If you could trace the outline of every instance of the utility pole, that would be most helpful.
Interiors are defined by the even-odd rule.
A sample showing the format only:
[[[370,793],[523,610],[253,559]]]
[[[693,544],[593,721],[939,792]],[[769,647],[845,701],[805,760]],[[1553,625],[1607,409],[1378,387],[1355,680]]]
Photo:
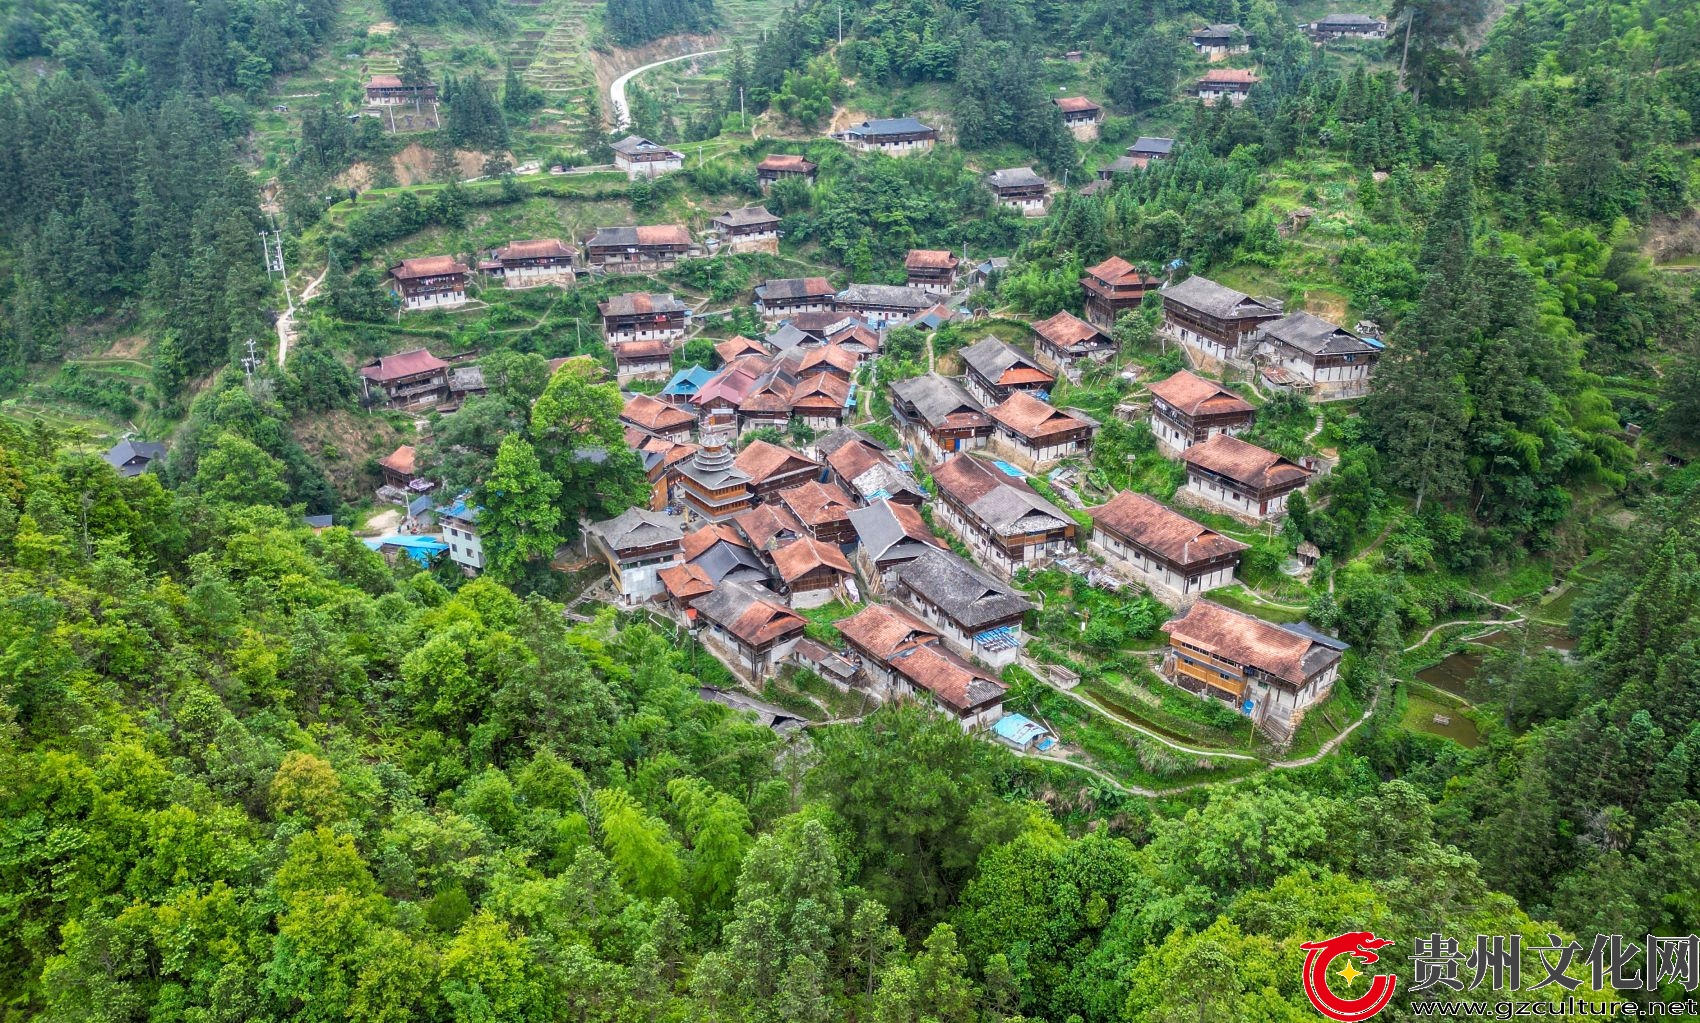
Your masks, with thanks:
[[[839,46],[841,47],[843,43],[842,4],[841,2],[837,8],[837,13],[838,29],[837,33]]]
[[[261,364],[262,360],[257,353],[256,344],[253,338],[249,337],[245,343],[248,354],[242,359],[246,380],[251,385],[253,381],[254,370]]]
[[[741,129],[746,127],[745,118],[745,108],[744,87],[740,85],[739,90],[740,120],[740,125]]]

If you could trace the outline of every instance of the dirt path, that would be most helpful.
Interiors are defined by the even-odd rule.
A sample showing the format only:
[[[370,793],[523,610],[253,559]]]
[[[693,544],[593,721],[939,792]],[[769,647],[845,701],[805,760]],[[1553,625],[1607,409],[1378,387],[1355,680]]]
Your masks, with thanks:
[[[1505,626],[1521,624],[1526,620],[1522,617],[1498,620],[1475,620],[1451,621],[1438,624],[1427,631],[1420,640],[1404,649],[1403,653],[1410,653],[1422,647],[1438,632],[1443,629],[1459,626]]]
[[[1110,711],[1089,697],[1074,691],[1053,687],[1057,691],[1073,699],[1102,716],[1143,736],[1175,750],[1192,756],[1211,757],[1243,761],[1262,762],[1260,758],[1250,754],[1186,746]]]
[[[277,361],[280,368],[284,365],[287,357],[289,346],[295,335],[294,322],[298,308],[314,297],[325,279],[329,268],[328,263],[326,268],[303,289],[299,303],[292,303],[288,309],[279,316],[276,324],[279,343]]]
[[[626,102],[626,86],[634,77],[652,69],[671,63],[728,52],[726,48],[719,48],[671,57],[640,66],[617,77],[609,86],[609,113],[617,130],[623,131],[629,129],[632,122]]]

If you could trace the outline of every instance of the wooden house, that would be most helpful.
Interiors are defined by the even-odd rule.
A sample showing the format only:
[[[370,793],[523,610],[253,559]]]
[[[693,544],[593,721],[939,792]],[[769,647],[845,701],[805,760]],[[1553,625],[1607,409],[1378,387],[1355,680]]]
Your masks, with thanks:
[[[755,309],[767,322],[778,322],[803,313],[829,313],[834,311],[836,303],[836,291],[825,277],[795,279],[770,279],[754,288]]]
[[[1113,257],[1087,269],[1080,282],[1086,294],[1086,312],[1088,321],[1106,330],[1113,329],[1122,313],[1139,310],[1147,294],[1160,288],[1161,280],[1145,273],[1121,257]]]
[[[1076,140],[1083,142],[1095,142],[1100,136],[1101,126],[1104,116],[1102,107],[1089,99],[1077,96],[1053,99],[1052,102],[1060,112],[1065,125]]]
[[[818,432],[830,431],[842,425],[848,413],[852,386],[849,379],[833,371],[822,369],[801,375],[791,388],[788,396],[791,417]],[[827,348],[816,351],[838,352],[843,350]]]
[[[739,453],[734,462],[735,467],[748,478],[756,501],[763,504],[781,491],[820,478],[822,468],[821,463],[799,453],[763,440],[753,440]]]
[[[896,570],[895,596],[913,609],[939,632],[945,643],[964,655],[997,668],[1016,662],[1027,637],[1022,622],[1033,605],[1017,591],[947,550],[928,550]]]
[[[646,394],[634,394],[626,398],[620,416],[621,421],[636,427],[648,434],[676,442],[688,441],[696,425],[696,417],[685,409]]]
[[[682,169],[684,160],[683,154],[636,135],[629,135],[623,139],[612,144],[614,164],[616,169],[626,174],[629,179],[651,178]]]
[[[1313,472],[1287,458],[1229,435],[1218,433],[1184,451],[1181,456],[1187,471],[1187,484],[1183,493],[1202,505],[1249,521],[1260,522],[1284,515],[1290,494],[1306,485]]]
[[[726,581],[709,593],[696,599],[692,606],[703,628],[704,641],[740,676],[759,683],[776,672],[803,636],[806,620],[777,600],[772,592],[746,582]]]
[[[838,546],[817,540],[811,536],[805,536],[772,550],[770,555],[781,590],[791,607],[801,609],[818,607],[844,595],[847,583],[854,575],[853,569]]]
[[[1325,42],[1343,39],[1385,39],[1388,32],[1388,24],[1386,20],[1358,13],[1338,13],[1328,15],[1304,27],[1310,36],[1320,42]]]
[[[444,255],[403,260],[389,269],[390,289],[404,309],[411,311],[459,307],[466,302],[466,289],[470,269],[452,256]]]
[[[794,178],[802,180],[810,186],[814,184],[817,165],[800,156],[788,154],[770,154],[757,164],[758,183],[762,191],[767,192],[777,181]]]
[[[917,508],[925,502],[927,496],[913,476],[898,465],[887,446],[857,429],[838,428],[817,439],[815,449],[817,456],[825,460],[830,480],[865,503],[887,500]]]
[[[658,574],[661,570],[680,563],[682,559],[682,518],[634,507],[611,519],[591,524],[586,531],[590,546],[607,564],[612,584],[620,602],[629,605],[650,601],[663,593],[663,587]]]
[[[971,450],[984,446],[993,431],[992,420],[984,413],[984,405],[954,380],[934,374],[895,381],[891,384],[891,405],[902,434],[929,461],[941,460],[949,454]]]
[[[942,638],[937,630],[901,608],[886,604],[870,603],[854,614],[838,621],[836,627],[852,657],[858,664],[862,678],[869,689],[884,698],[898,695],[891,667],[892,660],[904,652],[920,647],[942,645]]]
[[[1270,300],[1256,299],[1197,275],[1158,291],[1163,304],[1162,329],[1210,358],[1225,360],[1243,356],[1264,326],[1282,316],[1279,305]]]
[[[705,417],[700,448],[692,458],[679,464],[678,471],[679,496],[689,518],[713,523],[725,522],[754,505],[755,496],[750,476],[737,466],[731,447],[733,421],[723,413]]]
[[[848,514],[857,547],[857,561],[871,587],[877,579],[880,589],[894,584],[896,570],[930,550],[945,550],[945,546],[932,532],[916,507],[898,503],[890,499],[880,499],[864,507],[852,509]]]
[[[1150,385],[1151,403],[1150,424],[1161,454],[1174,459],[1186,449],[1216,434],[1238,435],[1251,428],[1255,420],[1256,409],[1238,395],[1216,383],[1184,370]]]
[[[1208,71],[1194,84],[1193,93],[1205,106],[1213,106],[1224,100],[1236,107],[1243,105],[1253,85],[1260,80],[1250,69],[1216,68]]]
[[[1062,459],[1089,455],[1100,423],[1079,410],[1057,408],[1026,393],[1017,391],[1003,402],[988,408],[987,413],[995,424],[990,446],[992,452],[1030,472],[1038,473],[1046,471]]]
[[[969,392],[983,405],[1000,403],[1018,390],[1033,394],[1048,394],[1055,384],[1057,377],[1044,371],[1031,357],[995,337],[989,336],[962,350],[960,354],[965,368],[965,382]]]
[[[692,241],[688,231],[683,225],[653,225],[634,227],[606,227],[598,229],[585,243],[586,259],[590,266],[614,274],[657,273],[670,269],[692,252]]]
[[[360,369],[363,402],[369,406],[378,405],[391,408],[411,408],[439,403],[448,396],[448,363],[432,355],[428,350],[421,348],[393,355],[384,356]]]
[[[120,441],[105,452],[102,457],[122,478],[130,478],[144,474],[152,463],[164,457],[167,448],[163,443],[136,441],[127,438]],[[408,454],[410,468],[412,459],[412,448],[405,448]],[[405,481],[399,485],[405,487]]]
[[[712,227],[719,232],[723,250],[736,254],[757,252],[778,255],[780,218],[771,213],[763,206],[746,206],[719,214],[711,220]]]
[[[1318,399],[1351,398],[1367,393],[1370,388],[1371,378],[1382,351],[1381,342],[1369,340],[1330,322],[1301,311],[1271,322],[1264,328],[1258,347],[1259,358],[1289,374],[1299,388],[1308,390]]]
[[[610,345],[640,341],[660,341],[671,345],[683,340],[691,311],[671,293],[630,292],[612,296],[599,304],[605,338]]]
[[[1341,658],[1347,644],[1302,625],[1276,625],[1201,598],[1184,614],[1161,625],[1170,638],[1162,671],[1175,685],[1199,695],[1220,700],[1251,718],[1259,729],[1279,743],[1289,742],[1308,709],[1327,697],[1337,679]]]
[[[1112,336],[1090,323],[1065,310],[1033,325],[1038,338],[1035,347],[1035,357],[1040,366],[1058,375],[1078,382],[1084,365],[1091,363],[1103,364],[1114,358],[1118,349]]]
[[[990,462],[960,453],[935,468],[932,478],[940,500],[933,506],[935,520],[955,532],[983,564],[1008,577],[1021,567],[1033,568],[1074,549],[1078,526],[1074,519],[1023,482],[1008,475]]]
[[[936,303],[936,294],[911,287],[873,284],[853,284],[838,294],[835,299],[835,308],[840,311],[856,314],[875,330],[906,324]]]
[[[615,362],[617,380],[621,385],[635,380],[654,381],[665,381],[672,372],[672,348],[666,340],[635,340],[611,343],[609,347]]]
[[[577,256],[576,250],[557,239],[540,239],[524,241],[514,241],[491,252],[491,260],[485,265],[488,275],[503,281],[507,288],[521,288],[552,283],[571,284],[575,279],[574,262]]]
[[[1171,608],[1185,605],[1204,592],[1235,583],[1235,572],[1248,545],[1204,526],[1144,494],[1122,491],[1103,506],[1087,509],[1094,522],[1089,548],[1131,575]]]
[[[907,253],[905,264],[908,287],[939,295],[948,294],[955,287],[959,258],[947,250],[911,250]]]
[[[1132,161],[1134,166],[1142,169],[1148,167],[1150,163],[1171,158],[1176,144],[1174,138],[1141,136],[1125,149],[1125,155]]]
[[[402,445],[390,453],[377,461],[385,485],[403,491],[409,491],[417,475],[417,449],[411,445]]]
[[[829,346],[842,348],[856,356],[858,364],[865,364],[878,356],[883,344],[880,334],[857,317],[848,317],[827,332],[826,342]]]
[[[722,368],[746,356],[766,357],[768,349],[759,342],[741,335],[737,335],[715,345],[716,358]]]
[[[853,498],[835,483],[827,483],[811,480],[801,485],[781,491],[777,496],[779,503],[791,513],[811,537],[824,543],[837,546],[855,543],[855,531],[849,516],[855,505]]]
[[[895,157],[931,150],[939,136],[937,131],[913,117],[864,120],[832,136],[861,152],[876,152]]]
[[[437,87],[431,83],[406,84],[397,74],[374,74],[364,84],[364,105],[382,107],[409,105],[434,104],[437,98]]]
[[[1251,47],[1252,40],[1238,24],[1215,24],[1198,28],[1191,33],[1190,40],[1195,51],[1213,60],[1231,55],[1247,53]]]
[[[1048,202],[1048,183],[1030,167],[1000,169],[985,176],[987,185],[1001,204],[1021,212],[1025,216],[1044,216]]]

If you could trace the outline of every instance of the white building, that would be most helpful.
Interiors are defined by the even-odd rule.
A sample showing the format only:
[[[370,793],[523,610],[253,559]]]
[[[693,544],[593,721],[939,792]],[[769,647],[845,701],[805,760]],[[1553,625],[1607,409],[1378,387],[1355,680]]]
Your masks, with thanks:
[[[460,566],[469,575],[476,575],[484,566],[482,543],[477,531],[477,521],[482,509],[468,504],[465,494],[449,506],[438,509],[437,517],[443,528],[444,540],[448,543],[450,559]]]

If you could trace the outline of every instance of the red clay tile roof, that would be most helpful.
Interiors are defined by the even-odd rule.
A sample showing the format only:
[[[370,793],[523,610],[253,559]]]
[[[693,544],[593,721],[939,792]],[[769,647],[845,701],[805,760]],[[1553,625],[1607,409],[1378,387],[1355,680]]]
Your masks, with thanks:
[[[1171,637],[1234,664],[1253,667],[1301,687],[1307,678],[1339,657],[1340,653],[1311,638],[1201,598],[1182,616],[1170,620],[1161,626]]]
[[[761,357],[747,356],[723,368],[691,397],[691,404],[706,406],[712,400],[718,398],[724,399],[736,406],[741,404],[768,367],[767,359]]]
[[[1192,445],[1182,453],[1182,460],[1257,490],[1301,484],[1312,475],[1311,471],[1277,454],[1224,433],[1216,433],[1203,442]]]
[[[360,374],[368,379],[380,383],[447,368],[448,363],[432,355],[428,350],[422,348],[379,358],[377,362],[361,368]]]
[[[1221,385],[1184,370],[1149,386],[1150,393],[1183,413],[1191,416],[1251,413],[1255,407]]]
[[[730,583],[695,601],[695,607],[702,615],[719,624],[738,638],[753,646],[763,645],[793,633],[800,633],[807,623],[800,615],[775,601],[768,590],[746,584]]]
[[[909,250],[905,263],[906,269],[954,269],[959,263],[958,256],[947,250]]]
[[[707,524],[692,532],[685,535],[683,539],[683,551],[686,561],[694,561],[717,542],[727,542],[739,547],[748,548],[749,544],[739,532],[729,523]]]
[[[1054,376],[1034,367],[1017,366],[1011,367],[1000,376],[997,383],[1002,386],[1019,386],[1031,384],[1051,384],[1056,381]]]
[[[405,259],[390,269],[390,275],[399,279],[404,279],[451,274],[465,274],[469,272],[468,267],[449,255],[434,256]]]
[[[848,521],[848,513],[856,504],[839,485],[812,481],[801,486],[788,489],[778,495],[781,502],[804,526],[811,528],[834,522]]]
[[[873,657],[885,661],[898,652],[915,647],[939,642],[941,637],[933,628],[900,608],[879,604],[869,604],[856,614],[837,622],[836,626],[842,636]]]
[[[805,532],[803,525],[789,509],[782,505],[764,504],[741,512],[732,518],[732,523],[748,541],[747,545],[759,550],[769,550],[778,543],[784,542],[783,533],[801,537]]]
[[[1140,269],[1121,257],[1111,257],[1103,262],[1087,269],[1086,274],[1112,285],[1157,285],[1161,283],[1159,278],[1143,273]]]
[[[646,394],[635,394],[626,401],[619,417],[637,426],[658,432],[667,432],[683,426],[694,426],[696,420],[690,413]]]
[[[1025,391],[1016,391],[1004,402],[988,408],[987,414],[1027,440],[1040,440],[1051,435],[1073,431],[1091,425],[1079,417],[1035,398]]]
[[[1101,110],[1101,106],[1085,97],[1064,97],[1053,100],[1053,103],[1062,111],[1066,113],[1080,113]]]
[[[739,335],[716,344],[715,350],[723,365],[731,363],[741,356],[749,354],[760,355],[765,355],[767,350],[758,342],[746,337]]]
[[[1033,328],[1038,335],[1058,348],[1069,349],[1089,340],[1108,341],[1108,336],[1094,326],[1066,311],[1062,311],[1047,319],[1035,324]]]
[[[618,343],[609,346],[617,362],[646,360],[670,357],[671,348],[667,340],[641,340]]]
[[[750,477],[752,483],[760,483],[782,473],[797,471],[810,467],[818,470],[821,464],[798,453],[763,440],[755,440],[740,452],[734,462],[736,467]]]
[[[846,374],[853,374],[858,364],[856,354],[833,344],[804,351],[797,370],[801,374],[807,373],[823,365],[828,368],[839,370]]]
[[[700,567],[690,564],[679,564],[661,570],[656,574],[669,595],[679,602],[687,604],[696,598],[713,591],[715,586],[706,573]]]
[[[507,246],[496,251],[496,257],[501,260],[510,260],[553,257],[558,258],[572,258],[577,252],[559,240],[551,238],[525,241],[511,241]]]
[[[364,85],[367,89],[380,88],[399,88],[404,85],[399,75],[387,74],[373,74]]]
[[[876,353],[881,348],[881,340],[878,334],[864,323],[856,322],[827,335],[828,344],[834,346],[852,343],[858,343]]]
[[[1200,84],[1231,84],[1235,83],[1248,84],[1257,83],[1259,79],[1252,70],[1246,69],[1222,68],[1216,68],[1208,70],[1200,80]]]
[[[811,537],[805,536],[771,552],[771,557],[781,579],[788,584],[812,571],[824,567],[833,569],[846,575],[852,574],[853,570],[837,546],[817,541]]]
[[[770,154],[758,164],[758,170],[789,171],[801,171],[807,173],[812,172],[816,169],[816,165],[801,156],[789,154]]]
[[[403,475],[411,476],[415,473],[416,459],[416,452],[414,446],[402,445],[389,455],[379,461],[380,466],[384,467]]]
[[[854,480],[876,465],[889,465],[893,464],[885,453],[858,440],[842,445],[827,456],[826,462],[838,476],[846,480]]]
[[[843,410],[846,406],[851,385],[847,379],[825,372],[820,372],[796,384],[791,393],[791,406],[796,409]]]
[[[597,305],[600,313],[604,317],[611,315],[642,315],[656,313],[673,313],[685,311],[686,307],[670,293],[631,292],[613,296]]]
[[[1001,699],[1007,688],[1003,683],[944,649],[929,646],[915,648],[890,660],[891,669],[919,687],[928,690],[945,706],[959,714]]]
[[[1146,495],[1123,491],[1102,506],[1086,509],[1097,527],[1154,552],[1169,562],[1183,567],[1249,549],[1248,545],[1207,528]]]

